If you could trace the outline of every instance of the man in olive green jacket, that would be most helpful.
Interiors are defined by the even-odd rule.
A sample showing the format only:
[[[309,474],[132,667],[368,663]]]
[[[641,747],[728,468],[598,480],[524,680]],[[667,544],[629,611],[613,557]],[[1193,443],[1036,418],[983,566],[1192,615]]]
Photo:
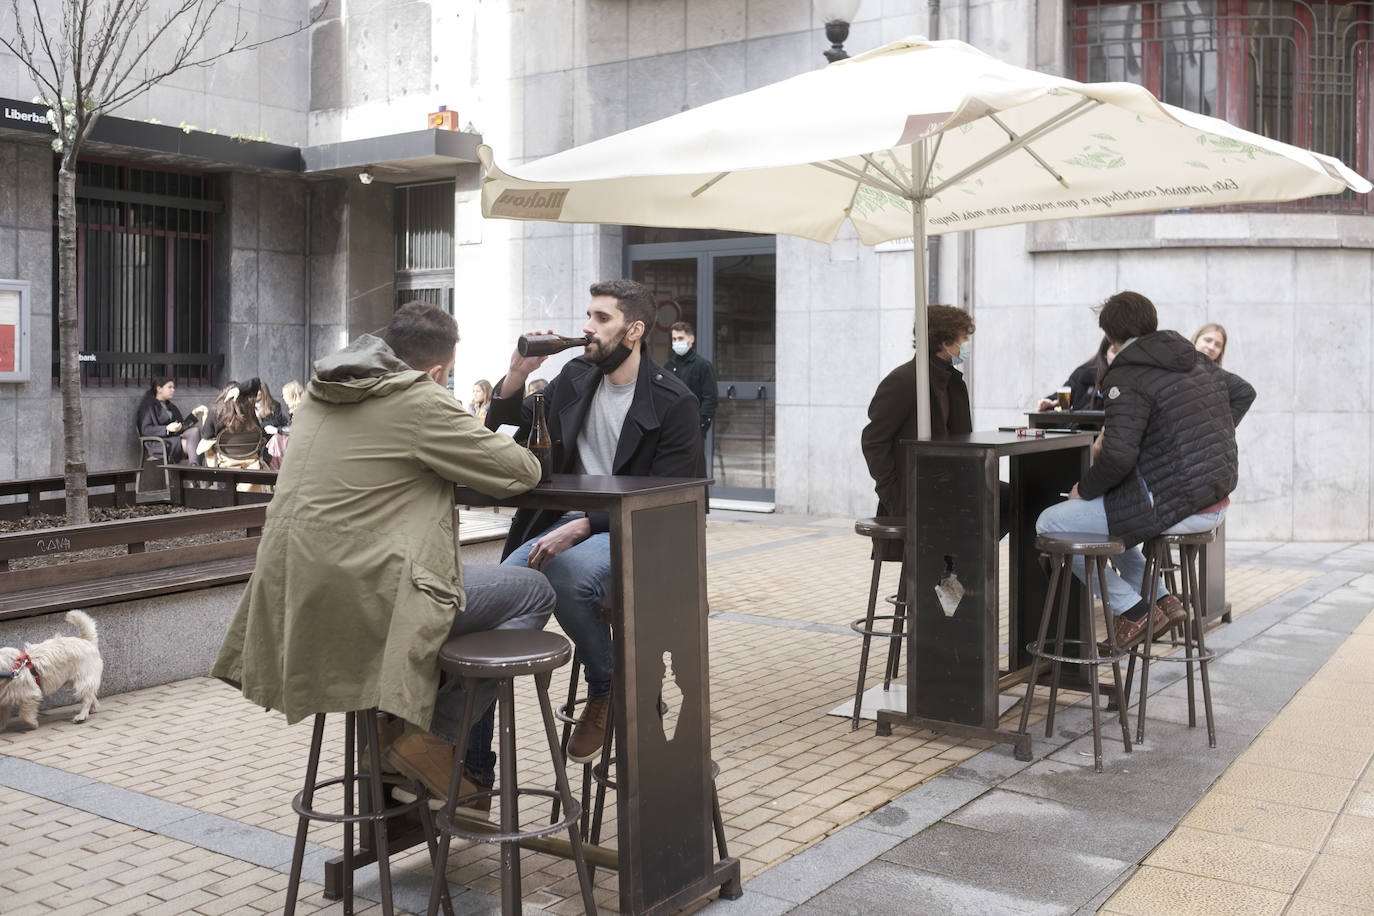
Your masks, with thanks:
[[[469,571],[502,578],[497,589],[484,579],[480,609],[470,606],[465,593],[454,511],[453,484],[463,484],[494,497],[520,493],[537,485],[541,469],[534,456],[507,436],[494,434],[463,410],[443,385],[453,366],[457,327],[444,310],[418,302],[401,307],[380,337],[364,334],[343,350],[317,362],[306,397],[294,415],[291,440],[265,520],[255,568],[211,672],[240,688],[252,702],[284,712],[289,724],[315,713],[378,708],[453,742],[463,703],[456,682],[445,686],[436,710],[437,652],[449,635],[479,629],[543,627],[555,598],[543,576],[532,570],[473,567]],[[446,790],[446,774],[436,782]]]

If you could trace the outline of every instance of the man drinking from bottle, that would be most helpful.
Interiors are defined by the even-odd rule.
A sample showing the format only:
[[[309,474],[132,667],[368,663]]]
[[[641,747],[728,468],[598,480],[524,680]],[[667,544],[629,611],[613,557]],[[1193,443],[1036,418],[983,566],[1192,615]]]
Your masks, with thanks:
[[[584,354],[566,364],[545,390],[554,474],[705,477],[705,466],[696,398],[679,380],[652,361],[644,347],[645,336],[655,320],[656,308],[649,291],[637,282],[621,278],[592,284],[584,333],[589,337]],[[544,572],[558,596],[554,615],[583,658],[589,696],[568,745],[568,759],[582,764],[600,755],[609,710],[613,665],[610,628],[597,620],[597,609],[608,588],[611,570],[609,520],[605,513],[520,509],[515,516],[504,549],[504,564],[526,566]],[[492,430],[503,424],[518,425],[517,440],[527,433],[532,419],[532,398],[523,398],[527,378],[548,357],[523,355],[513,352],[508,373],[498,385],[485,423]],[[492,727],[489,711],[485,727]]]

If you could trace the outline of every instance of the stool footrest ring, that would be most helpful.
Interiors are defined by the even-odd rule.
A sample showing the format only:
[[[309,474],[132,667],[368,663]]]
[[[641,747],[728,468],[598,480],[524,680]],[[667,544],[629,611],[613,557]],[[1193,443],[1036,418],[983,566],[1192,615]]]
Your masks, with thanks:
[[[868,629],[866,625],[868,621],[866,617],[854,620],[851,624],[850,629],[857,634],[885,638],[897,638],[905,635],[905,633],[900,634],[895,632],[895,628],[891,630]],[[879,621],[894,621],[907,619],[904,615],[875,615],[873,619],[875,623]]]
[[[293,796],[292,807],[297,815],[313,820],[335,823],[356,823],[383,820],[406,813],[416,808],[420,803],[419,799],[390,805],[376,810],[352,814],[325,812],[305,807],[303,800],[304,790]],[[342,776],[319,781],[313,785],[313,793],[327,787],[349,783],[370,782],[371,777],[367,774],[358,774],[351,778]],[[392,774],[382,774],[381,778],[384,786],[410,786],[412,782],[404,777]],[[346,785],[346,791],[351,795],[352,787]]]
[[[1129,655],[1130,651],[1118,649],[1117,654],[1095,654],[1090,657],[1059,655],[1040,650],[1035,642],[1027,643],[1026,650],[1029,655],[1043,659],[1075,664],[1109,664],[1126,659]],[[1079,639],[1066,639],[1062,640],[1065,645],[1091,645],[1097,650],[1097,643]]]
[[[1196,651],[1194,646],[1195,652],[1190,656],[1179,654],[1150,654],[1149,658],[1152,663],[1160,661],[1181,663],[1206,662],[1214,660],[1217,656],[1216,651],[1209,648],[1201,652]],[[1140,650],[1140,646],[1135,646],[1130,653],[1141,657],[1145,655]]]
[[[442,831],[463,839],[480,842],[491,843],[517,842],[523,840],[546,836],[567,829],[581,818],[582,808],[578,800],[570,798],[564,818],[556,822],[507,834],[474,830],[454,822],[448,815],[446,807],[436,818],[437,825]],[[499,798],[501,790],[496,789],[459,796],[454,807],[464,807],[473,800],[485,797]],[[556,790],[519,787],[515,791],[516,796],[536,796],[552,799],[561,797]]]

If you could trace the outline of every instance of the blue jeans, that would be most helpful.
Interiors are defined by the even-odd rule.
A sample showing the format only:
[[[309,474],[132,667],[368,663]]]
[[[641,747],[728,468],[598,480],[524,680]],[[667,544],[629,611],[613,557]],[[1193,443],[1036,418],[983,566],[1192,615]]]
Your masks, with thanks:
[[[498,629],[543,629],[554,608],[555,595],[547,580],[536,571],[491,565],[463,565],[465,612],[456,616],[448,638],[470,633]],[[494,783],[496,756],[492,750],[494,718],[491,713],[497,690],[496,681],[482,681],[474,692],[475,720],[470,731],[465,763],[470,776],[487,787]],[[431,728],[434,735],[456,745],[465,699],[465,692],[458,677],[450,677],[439,687]]]
[[[1071,499],[1049,507],[1042,512],[1036,522],[1037,533],[1080,532],[1105,535],[1109,533],[1104,497],[1089,500]],[[1105,576],[1109,602],[1114,615],[1120,615],[1138,603],[1148,589],[1143,581],[1146,562],[1140,547],[1136,545],[1115,558],[1105,571]],[[1215,529],[1225,517],[1224,509],[1217,512],[1193,514],[1161,533],[1170,534],[1198,533]],[[1085,581],[1085,562],[1080,556],[1073,559],[1073,572],[1080,581]],[[1157,585],[1156,599],[1168,594],[1161,580]],[[1093,593],[1098,594],[1098,584],[1094,576]]]
[[[611,565],[609,532],[592,535],[550,560],[543,570],[557,597],[554,616],[579,651],[590,697],[604,697],[610,694],[613,672],[613,658],[610,626],[597,620],[597,610],[609,586]],[[535,537],[518,548],[503,561],[504,566],[526,567]],[[569,512],[543,534],[584,516],[582,512]]]

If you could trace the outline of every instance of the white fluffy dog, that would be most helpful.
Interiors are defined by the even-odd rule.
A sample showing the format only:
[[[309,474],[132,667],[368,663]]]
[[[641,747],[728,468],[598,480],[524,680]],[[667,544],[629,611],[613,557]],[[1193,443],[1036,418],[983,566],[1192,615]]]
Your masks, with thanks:
[[[6,727],[13,707],[18,706],[20,719],[30,730],[38,727],[38,707],[42,698],[70,684],[82,705],[72,721],[78,723],[85,721],[90,711],[99,708],[97,697],[104,665],[97,646],[97,630],[94,621],[82,611],[72,609],[65,618],[80,633],[77,637],[57,635],[43,642],[25,645],[24,649],[0,648],[0,731]]]

